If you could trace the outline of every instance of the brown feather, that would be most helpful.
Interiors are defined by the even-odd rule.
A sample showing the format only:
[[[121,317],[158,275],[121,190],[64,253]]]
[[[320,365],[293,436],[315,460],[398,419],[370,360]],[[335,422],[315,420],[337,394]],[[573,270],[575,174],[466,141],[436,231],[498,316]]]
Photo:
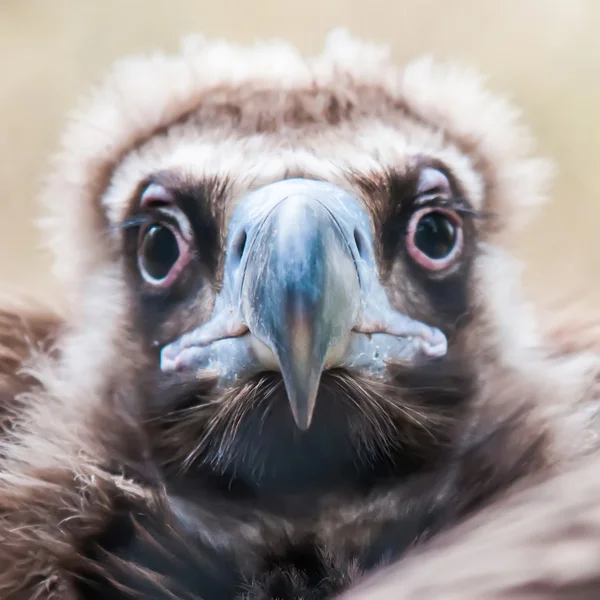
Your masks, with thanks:
[[[31,309],[18,309],[0,309],[0,429],[4,429],[10,425],[10,421],[19,410],[18,399],[20,395],[38,385],[34,378],[27,372],[27,368],[38,353],[52,353],[62,323],[58,316],[49,312],[38,311]]]
[[[565,474],[572,461],[597,450],[600,345],[587,317],[577,324],[573,307],[566,308],[564,326],[537,324],[519,298],[516,267],[509,255],[511,237],[529,209],[544,198],[549,174],[547,163],[532,155],[531,138],[504,100],[491,96],[473,73],[424,60],[398,70],[379,49],[336,34],[320,57],[305,58],[283,43],[247,49],[203,42],[196,49],[176,55],[122,61],[70,124],[57,165],[44,194],[57,269],[71,295],[68,322],[58,336],[59,321],[15,312],[0,318],[0,398],[7,409],[0,447],[0,597],[78,600],[85,585],[107,585],[113,596],[128,589],[184,599],[196,595],[199,572],[220,586],[239,574],[242,590],[257,599],[278,584],[328,597],[359,579],[363,570],[356,557],[393,542],[421,553],[400,561],[392,588],[380,588],[379,594],[418,594],[429,584],[432,594],[508,598],[513,591],[549,599],[597,585],[595,505],[600,503],[590,465]],[[329,373],[324,379],[322,408],[352,415],[339,452],[366,459],[367,487],[336,488],[319,496],[286,497],[286,510],[235,495],[215,493],[214,479],[183,477],[223,461],[224,467],[247,468],[251,481],[262,437],[251,447],[242,436],[249,423],[258,434],[282,387],[267,376],[219,396],[211,395],[209,381],[180,382],[156,381],[157,346],[206,320],[219,287],[220,255],[207,262],[205,282],[176,306],[150,303],[135,275],[135,257],[129,254],[127,221],[138,208],[140,190],[157,172],[201,193],[196,199],[219,255],[232,207],[251,189],[286,177],[299,176],[328,180],[354,193],[365,205],[377,231],[408,199],[416,171],[427,163],[444,164],[473,216],[492,214],[494,219],[471,219],[469,265],[449,313],[448,288],[437,294],[414,278],[400,260],[384,262],[384,241],[376,240],[383,281],[393,306],[418,318],[447,326],[452,350],[446,372],[397,372],[391,388],[354,375]],[[572,543],[586,555],[578,571],[565,553],[555,559],[542,549],[541,539]],[[394,455],[398,481],[380,487],[369,467]],[[364,560],[373,569],[387,558],[383,550]],[[565,580],[547,578],[563,559]],[[528,580],[524,568],[530,555],[538,561]],[[513,486],[532,487],[509,496]],[[132,547],[120,543],[123,536],[133,539]]]

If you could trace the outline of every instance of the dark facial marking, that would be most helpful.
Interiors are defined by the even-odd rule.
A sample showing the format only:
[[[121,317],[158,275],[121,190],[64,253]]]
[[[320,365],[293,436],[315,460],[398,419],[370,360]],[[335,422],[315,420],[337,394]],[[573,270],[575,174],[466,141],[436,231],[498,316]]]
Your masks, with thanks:
[[[180,211],[182,219],[188,224],[191,235],[187,241],[190,255],[174,277],[166,276],[166,285],[153,285],[140,271],[140,267],[160,273],[167,270],[172,259],[188,249],[181,241],[180,222],[165,210],[161,210],[161,201],[149,202],[144,207],[136,203],[123,223],[123,252],[132,293],[133,314],[135,326],[152,346],[158,346],[170,335],[177,334],[181,331],[177,324],[187,317],[198,319],[201,311],[197,303],[203,304],[210,299],[210,292],[215,282],[218,267],[220,236],[219,218],[213,207],[218,204],[226,186],[212,182],[193,183],[173,173],[161,173],[152,177],[140,186],[139,197],[151,184],[162,186],[168,193],[164,196],[171,199],[169,211]],[[148,238],[151,231],[154,239]]]
[[[409,276],[409,281],[395,282],[390,279],[390,285],[411,286],[426,298],[436,325],[448,334],[467,313],[469,306],[469,280],[477,243],[477,230],[473,220],[480,215],[472,209],[455,179],[445,166],[435,163],[423,163],[406,174],[389,174],[386,184],[387,196],[381,215],[380,249],[381,265],[383,275],[391,278],[398,260],[402,262],[401,272]],[[425,169],[437,169],[441,174],[440,180],[447,183],[423,188],[424,192],[419,189],[422,184],[421,175]]]
[[[449,385],[437,376],[444,371],[436,364],[425,383],[408,384],[409,379],[396,379],[384,390],[351,374],[324,376],[313,427],[302,435],[297,432],[291,418],[280,376],[276,374],[264,374],[245,388],[233,389],[231,394],[216,398],[207,385],[204,391],[194,390],[195,382],[190,386],[175,381],[177,402],[170,405],[170,417],[162,419],[169,409],[163,401],[166,396],[156,389],[147,391],[150,399],[159,393],[151,417],[160,422],[162,453],[189,472],[189,465],[211,470],[230,482],[237,481],[246,487],[272,491],[318,490],[363,482],[368,488],[375,479],[396,476],[416,468],[414,448],[440,447],[439,432],[430,433],[431,423],[413,427],[411,433],[418,441],[404,439],[403,424],[411,420],[410,409],[412,400],[416,398],[417,414],[437,416],[437,394],[445,409],[466,398],[465,380]],[[210,307],[210,295],[203,296],[207,288],[214,288],[218,279],[219,221],[212,208],[217,202],[209,185],[186,187],[186,182],[171,175],[163,175],[151,181],[168,187],[176,205],[189,220],[196,250],[193,258],[172,286],[163,290],[149,289],[136,271],[137,239],[134,226],[125,233],[126,254],[134,287],[136,320],[148,340],[165,340],[165,327],[171,324],[170,335],[176,336],[200,323],[202,310]],[[442,279],[429,278],[405,253],[403,242],[406,226],[416,201],[424,198],[415,194],[419,181],[419,172],[407,177],[390,177],[387,187],[387,214],[379,235],[383,259],[405,261],[412,285],[419,286],[428,297],[435,296],[435,286],[449,286],[438,295],[439,302],[451,319],[466,305],[466,295],[461,296],[465,283],[456,270]],[[458,210],[464,203],[454,196],[442,198],[444,210]],[[149,210],[131,214],[131,220],[154,214]],[[439,203],[434,189],[427,201]],[[455,296],[460,300],[458,308],[451,304]],[[255,407],[252,397],[260,401]]]

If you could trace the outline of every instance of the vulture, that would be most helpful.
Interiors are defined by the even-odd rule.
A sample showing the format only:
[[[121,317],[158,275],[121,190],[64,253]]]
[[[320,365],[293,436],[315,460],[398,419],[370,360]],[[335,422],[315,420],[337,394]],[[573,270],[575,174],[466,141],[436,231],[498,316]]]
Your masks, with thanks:
[[[43,222],[67,306],[57,313],[16,302],[0,312],[0,597],[4,600],[87,600],[136,598],[174,600],[287,600],[435,598],[600,598],[600,486],[597,413],[600,396],[600,333],[597,319],[572,307],[546,313],[529,305],[520,289],[521,270],[511,251],[534,209],[548,197],[552,171],[511,102],[490,92],[477,72],[426,57],[397,67],[385,48],[334,30],[321,53],[311,57],[280,41],[243,46],[191,36],[177,53],[123,58],[73,113],[41,195]]]

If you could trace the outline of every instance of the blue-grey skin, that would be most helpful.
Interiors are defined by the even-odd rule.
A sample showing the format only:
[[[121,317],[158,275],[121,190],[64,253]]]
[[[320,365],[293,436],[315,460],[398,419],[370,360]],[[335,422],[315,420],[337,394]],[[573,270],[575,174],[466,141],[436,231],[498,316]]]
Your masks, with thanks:
[[[281,371],[295,422],[304,431],[310,425],[322,371],[340,366],[376,377],[386,377],[388,360],[401,360],[404,364],[443,356],[447,350],[447,340],[441,331],[414,320],[392,308],[378,277],[369,218],[357,200],[339,187],[326,182],[301,179],[292,179],[273,183],[250,193],[237,206],[231,220],[227,242],[223,284],[209,321],[162,349],[161,367],[164,371],[193,369],[215,371],[218,377],[218,386],[225,387],[243,381],[262,371]]]

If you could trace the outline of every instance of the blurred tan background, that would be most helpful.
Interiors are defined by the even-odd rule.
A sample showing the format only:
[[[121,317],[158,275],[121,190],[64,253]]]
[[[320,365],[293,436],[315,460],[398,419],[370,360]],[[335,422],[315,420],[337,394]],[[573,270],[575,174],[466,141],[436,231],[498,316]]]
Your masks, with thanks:
[[[555,158],[559,169],[553,202],[524,234],[517,251],[527,264],[526,285],[538,297],[589,292],[596,301],[600,300],[600,253],[597,233],[600,217],[600,0],[306,0],[299,2],[271,0],[0,0],[0,291],[19,291],[44,297],[61,293],[49,274],[48,262],[33,222],[38,214],[35,198],[68,110],[114,59],[126,53],[152,50],[158,47],[174,51],[181,35],[197,32],[244,42],[273,37],[288,38],[306,51],[319,51],[326,31],[344,25],[355,34],[392,45],[394,57],[400,62],[424,53],[468,63],[488,74],[492,88],[507,92],[521,105],[539,140],[541,151]]]

